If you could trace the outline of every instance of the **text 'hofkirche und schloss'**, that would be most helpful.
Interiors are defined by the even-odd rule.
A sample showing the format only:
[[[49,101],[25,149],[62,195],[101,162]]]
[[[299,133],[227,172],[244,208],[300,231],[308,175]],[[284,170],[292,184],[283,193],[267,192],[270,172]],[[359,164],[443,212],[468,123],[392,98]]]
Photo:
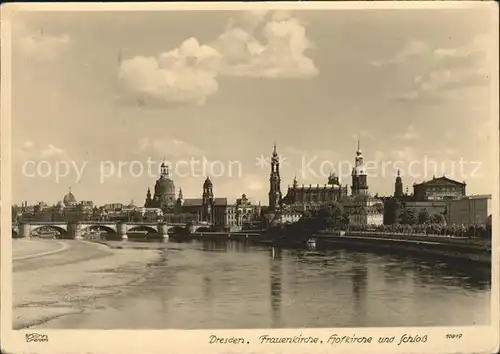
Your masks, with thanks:
[[[373,344],[377,343],[384,344],[393,344],[397,345],[423,343],[427,342],[427,335],[413,334],[404,334],[400,336],[379,336],[375,337],[369,336],[359,336],[355,334],[349,336],[345,335],[333,334],[326,338],[304,335],[300,334],[296,336],[274,336],[263,334],[258,337],[256,342],[255,340],[251,341],[260,344],[321,344],[338,345],[361,344]],[[226,337],[213,335],[209,335],[209,344],[251,344],[250,340],[242,337]]]

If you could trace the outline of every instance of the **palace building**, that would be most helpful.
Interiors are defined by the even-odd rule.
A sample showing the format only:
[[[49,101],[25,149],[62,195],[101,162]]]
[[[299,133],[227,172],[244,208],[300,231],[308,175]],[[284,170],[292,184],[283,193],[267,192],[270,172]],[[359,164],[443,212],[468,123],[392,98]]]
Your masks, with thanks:
[[[441,214],[447,224],[468,225],[486,225],[491,214],[491,195],[480,195],[466,196],[466,183],[453,180],[443,175],[442,177],[434,177],[430,180],[419,183],[414,183],[413,187],[414,193],[410,195],[408,192],[402,194],[403,186],[402,179],[398,170],[395,185],[394,198],[402,202],[405,208],[410,209],[416,216],[425,211],[428,215]]]
[[[436,178],[434,175],[432,180],[416,183],[412,186],[414,191],[413,196],[414,201],[428,201],[449,200],[460,199],[466,196],[466,183],[455,181],[446,177],[444,176]]]

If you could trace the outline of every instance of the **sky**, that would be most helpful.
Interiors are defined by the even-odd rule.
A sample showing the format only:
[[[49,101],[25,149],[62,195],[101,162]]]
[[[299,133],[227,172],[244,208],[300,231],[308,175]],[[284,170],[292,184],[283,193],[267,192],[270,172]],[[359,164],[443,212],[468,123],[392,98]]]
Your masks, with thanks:
[[[201,197],[203,180],[208,176],[213,180],[215,197],[227,197],[231,202],[244,193],[254,202],[268,203],[270,157],[275,143],[281,158],[281,186],[283,194],[296,176],[299,184],[324,185],[332,169],[340,176],[341,183],[350,185],[350,173],[359,141],[368,171],[370,194],[392,195],[397,168],[411,193],[413,183],[444,175],[467,183],[468,194],[493,193],[496,175],[498,115],[493,100],[497,91],[492,76],[498,76],[498,37],[494,10],[479,5],[475,8],[432,10],[188,11],[82,12],[18,12],[12,20],[12,150],[13,203],[44,201],[51,204],[61,200],[70,187],[77,200],[91,200],[100,205],[113,202],[143,204],[148,186],[153,188],[162,158],[167,161],[177,189],[181,187],[185,198]]]

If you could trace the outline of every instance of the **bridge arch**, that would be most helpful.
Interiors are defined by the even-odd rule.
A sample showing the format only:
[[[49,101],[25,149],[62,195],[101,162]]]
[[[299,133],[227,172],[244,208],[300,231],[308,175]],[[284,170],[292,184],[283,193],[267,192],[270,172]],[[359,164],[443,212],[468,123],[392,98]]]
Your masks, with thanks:
[[[198,226],[193,226],[193,232],[210,232],[210,226],[205,225],[202,225]]]
[[[35,232],[42,229],[51,230],[59,232],[59,237],[62,237],[68,233],[67,229],[61,226],[55,225],[33,225],[30,232],[31,236]]]
[[[83,225],[82,224],[81,231],[94,230],[103,230],[107,232],[107,233],[111,233],[116,234],[117,232],[116,227],[113,227],[105,225],[101,225],[97,224],[98,225]]]
[[[184,227],[180,226],[176,225],[178,226],[173,226],[169,227],[168,232],[170,234],[178,234],[182,233],[187,229]]]
[[[149,233],[157,233],[159,232],[157,226],[147,225],[132,225],[128,228],[127,232],[136,231],[146,231]]]

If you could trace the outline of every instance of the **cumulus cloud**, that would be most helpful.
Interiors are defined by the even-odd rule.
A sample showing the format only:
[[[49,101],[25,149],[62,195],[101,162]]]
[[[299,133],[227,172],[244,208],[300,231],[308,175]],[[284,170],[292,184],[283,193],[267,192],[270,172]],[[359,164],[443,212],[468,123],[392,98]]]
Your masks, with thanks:
[[[119,71],[119,79],[125,94],[146,102],[150,100],[154,102],[170,102],[174,103],[185,102],[192,102],[203,105],[207,97],[217,92],[219,83],[215,80],[220,54],[210,46],[200,44],[194,37],[183,42],[180,47],[161,54],[156,57],[148,57],[138,56],[124,61],[121,65]]]
[[[267,22],[261,13],[253,23],[254,27],[260,27],[260,33],[264,39],[261,43],[254,34],[258,28],[246,29],[237,23],[231,24],[212,44],[222,55],[221,73],[227,75],[247,77],[276,78],[311,78],[318,75],[318,70],[313,61],[304,54],[311,46],[311,42],[307,36],[305,26],[285,12],[275,12]]]
[[[415,41],[409,44],[393,58],[384,62],[376,61],[377,66],[393,63],[411,63],[417,71],[409,88],[403,92],[389,95],[389,97],[402,101],[421,100],[431,101],[444,99],[444,96],[440,94],[468,87],[484,86],[488,84],[492,74],[491,70],[494,56],[492,48],[491,37],[487,35],[479,35],[463,46],[452,48],[439,47],[433,48],[422,42]],[[421,61],[418,66],[415,61]]]
[[[209,97],[218,91],[217,76],[222,75],[245,77],[304,79],[316,76],[319,72],[312,60],[305,55],[305,51],[311,47],[304,25],[285,12],[275,12],[269,16],[265,11],[243,13],[239,18],[230,20],[224,32],[208,44],[200,44],[196,38],[189,38],[177,48],[153,57],[136,56],[122,62],[119,69],[119,82],[126,100],[132,100],[144,106],[153,106],[165,104],[179,104],[192,103],[203,105]],[[263,42],[257,39],[256,34],[263,36]]]

